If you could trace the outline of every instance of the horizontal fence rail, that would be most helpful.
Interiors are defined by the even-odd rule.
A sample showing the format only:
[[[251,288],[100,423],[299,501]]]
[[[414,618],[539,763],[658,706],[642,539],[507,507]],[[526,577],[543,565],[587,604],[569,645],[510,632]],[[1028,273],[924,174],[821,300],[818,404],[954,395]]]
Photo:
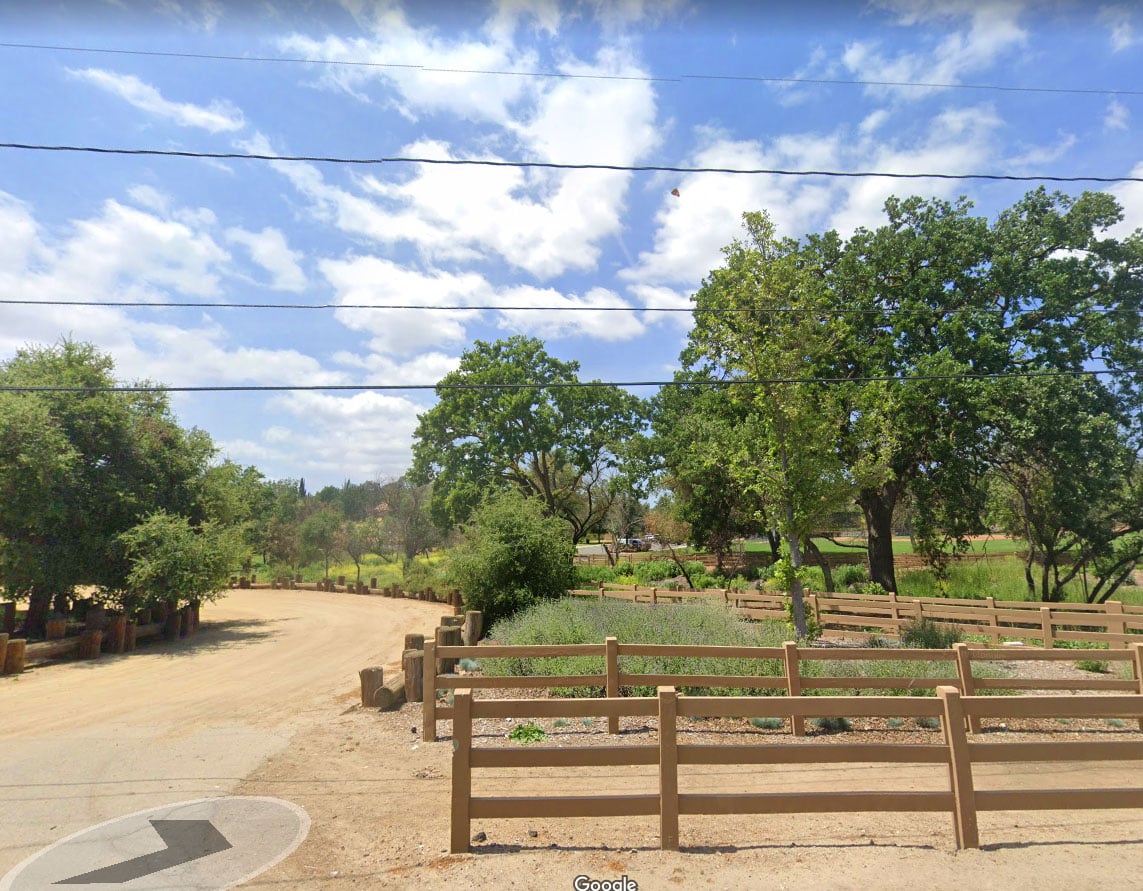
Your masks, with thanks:
[[[1143,761],[1143,742],[986,743],[970,741],[964,727],[977,719],[1012,714],[1012,700],[966,696],[953,686],[939,686],[934,697],[907,699],[896,697],[681,697],[673,686],[659,686],[657,697],[565,700],[475,700],[470,689],[455,690],[450,840],[452,853],[468,852],[471,821],[479,818],[659,816],[661,849],[679,849],[679,816],[782,813],[943,812],[951,814],[957,848],[979,848],[978,811],[1143,807],[1143,788],[1089,789],[976,790],[973,764],[1022,761]],[[818,763],[876,763],[940,765],[948,775],[948,791],[889,789],[803,793],[700,793],[680,789],[680,765],[776,765]],[[680,717],[711,715],[805,719],[829,716],[913,716],[939,719],[943,732],[942,744],[776,744],[768,742],[724,745],[680,744],[676,725]],[[557,713],[562,717],[655,716],[658,721],[658,745],[525,749],[474,746],[474,719],[549,717]],[[561,796],[473,796],[472,770],[487,768],[599,767],[658,764],[659,781],[656,793]],[[1143,721],[1143,696],[1079,696],[1075,697],[1026,697],[1015,700],[1017,714],[1028,717],[1128,717]]]
[[[840,592],[806,592],[806,605],[825,634],[840,637],[873,633],[897,635],[904,625],[923,620],[967,633],[989,637],[995,646],[1004,638],[1039,642],[1047,649],[1063,641],[1104,642],[1114,648],[1124,648],[1143,639],[1143,605],[1125,605],[1118,601],[1094,604],[997,601],[992,596],[980,600],[900,597],[893,591],[881,596]],[[654,603],[719,600],[737,609],[742,616],[757,620],[787,620],[786,595],[773,591],[735,591],[728,589],[683,590],[611,583],[592,589],[579,589],[569,592],[572,596]]]
[[[1018,647],[988,648],[959,643],[951,649],[826,648],[800,647],[792,641],[776,647],[634,644],[622,644],[610,636],[601,644],[492,646],[441,646],[425,641],[423,688],[423,739],[435,741],[438,720],[455,719],[455,705],[440,704],[437,693],[462,689],[569,687],[600,688],[606,696],[597,701],[619,700],[623,689],[639,686],[713,687],[770,690],[793,698],[811,690],[870,690],[914,692],[932,690],[941,685],[953,685],[967,697],[986,690],[1027,690],[1096,691],[1102,693],[1131,693],[1143,699],[1143,643],[1133,644],[1130,650],[1098,651],[1100,661],[1131,664],[1132,679],[1095,676],[1076,679],[976,678],[972,664],[1011,661],[1073,661],[1084,656],[1082,651]],[[569,656],[589,656],[602,660],[602,672],[577,675],[477,676],[440,672],[441,663],[467,658],[543,659]],[[672,658],[681,657],[770,661],[782,671],[780,675],[731,675],[687,673],[631,673],[622,671],[621,658],[634,656]],[[817,676],[802,672],[803,662],[872,661],[948,663],[951,671],[947,677],[898,676],[890,677]],[[794,712],[787,716],[793,736],[804,736],[804,718]],[[621,710],[613,709],[607,713],[609,734],[618,734]],[[974,734],[982,731],[980,716],[970,716],[968,727]],[[1020,701],[1013,697],[989,697],[1001,704]],[[711,702],[729,699],[715,696]]]

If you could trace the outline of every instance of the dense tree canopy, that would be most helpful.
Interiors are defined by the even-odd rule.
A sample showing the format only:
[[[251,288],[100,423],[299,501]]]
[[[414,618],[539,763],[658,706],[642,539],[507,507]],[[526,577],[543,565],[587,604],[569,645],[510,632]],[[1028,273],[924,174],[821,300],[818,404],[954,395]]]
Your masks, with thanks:
[[[682,380],[815,380],[821,384],[769,384],[659,397],[655,427],[667,477],[688,519],[733,515],[714,498],[720,475],[748,496],[754,516],[771,527],[812,529],[812,511],[791,525],[788,499],[800,477],[812,492],[813,465],[820,469],[823,505],[846,486],[865,517],[871,578],[893,590],[892,523],[895,508],[909,498],[922,551],[932,552],[981,528],[986,491],[1001,467],[1012,492],[1018,469],[1035,482],[1040,500],[1068,490],[1046,481],[1063,473],[1063,455],[1100,429],[1105,438],[1072,473],[1084,473],[1083,499],[1100,518],[1081,535],[1107,565],[1122,575],[1138,513],[1139,399],[1143,360],[1143,238],[1107,239],[1102,232],[1121,218],[1112,196],[1093,192],[1074,198],[1039,190],[1031,192],[992,222],[970,214],[971,204],[914,198],[886,201],[886,224],[843,239],[832,231],[796,241],[775,239],[763,216],[746,215],[747,239],[727,247],[725,265],[711,273],[696,296],[695,325],[682,358]],[[1085,386],[1084,408],[1067,417],[1034,410],[1058,398],[1068,405],[1068,380],[1097,366],[1108,371]],[[1075,443],[1050,446],[1027,426],[1035,419],[1069,429]],[[805,463],[806,475],[773,472],[784,456]],[[1076,528],[1061,540],[1079,547]],[[1077,511],[1058,507],[1079,523]]]
[[[0,367],[0,383],[7,386],[57,386],[94,388],[90,391],[0,392],[0,578],[6,590],[30,598],[26,625],[29,633],[40,633],[51,596],[68,592],[78,584],[96,585],[110,592],[126,591],[131,564],[119,536],[159,509],[198,523],[207,519],[205,472],[215,449],[203,431],[182,429],[172,416],[165,395],[157,389],[115,393],[97,389],[115,385],[112,361],[89,345],[65,341],[54,347],[26,347]]]
[[[409,476],[414,483],[433,482],[432,513],[439,525],[452,526],[467,520],[486,492],[512,488],[543,503],[547,512],[568,522],[575,542],[607,516],[617,492],[614,481],[623,445],[642,427],[642,400],[614,386],[578,386],[578,362],[562,362],[547,353],[538,339],[518,336],[492,343],[478,341],[462,355],[459,368],[438,383],[438,404],[421,416],[415,436],[413,469]]]

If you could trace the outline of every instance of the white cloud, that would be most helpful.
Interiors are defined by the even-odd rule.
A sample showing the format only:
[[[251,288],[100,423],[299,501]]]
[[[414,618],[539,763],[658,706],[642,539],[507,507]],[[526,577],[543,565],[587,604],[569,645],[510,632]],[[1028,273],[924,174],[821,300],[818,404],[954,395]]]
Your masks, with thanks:
[[[496,300],[504,306],[523,306],[536,308],[524,311],[505,309],[500,312],[499,327],[517,333],[526,333],[550,339],[573,336],[587,336],[603,341],[622,341],[641,335],[646,329],[634,312],[607,310],[589,311],[603,307],[624,308],[632,306],[614,292],[604,288],[593,288],[581,297],[576,295],[566,295],[554,290],[521,286],[502,290]],[[546,312],[541,309],[550,307],[552,311]]]
[[[69,73],[117,96],[135,107],[154,115],[173,121],[180,126],[201,128],[213,133],[237,131],[245,126],[243,115],[237,107],[225,100],[215,100],[205,107],[189,103],[174,102],[164,98],[158,89],[144,82],[133,75],[124,75],[98,69],[88,68],[84,69],[68,69]]]
[[[1134,9],[1125,5],[1110,5],[1099,8],[1098,21],[1108,27],[1113,51],[1118,52],[1128,48],[1138,42],[1134,29]]]
[[[1110,130],[1126,130],[1129,128],[1130,116],[1130,111],[1126,105],[1115,99],[1111,99],[1108,104],[1104,119],[1104,128]]]
[[[407,469],[411,459],[411,445],[419,414],[426,408],[404,397],[372,392],[341,396],[311,392],[297,392],[273,398],[268,407],[292,415],[299,423],[290,427],[272,427],[265,431],[259,441],[242,440],[224,441],[219,445],[235,460],[257,461],[263,466],[281,466],[292,475],[332,478],[343,477],[350,467],[357,479],[399,475]]]
[[[884,0],[877,5],[894,13],[898,24],[909,27],[968,20],[967,27],[947,34],[931,51],[908,51],[885,55],[877,41],[854,41],[847,45],[841,57],[842,66],[856,79],[886,83],[910,83],[955,84],[961,82],[966,74],[987,69],[1004,55],[1027,44],[1027,32],[1018,22],[1027,4],[1019,0]],[[891,96],[899,100],[920,99],[940,88],[871,86],[865,89],[872,95]]]
[[[278,229],[267,227],[256,233],[233,227],[226,230],[227,241],[240,244],[246,247],[255,263],[272,274],[272,287],[276,290],[299,292],[305,290],[307,284],[306,277],[298,261],[302,256],[301,252],[290,250],[284,234]]]
[[[320,268],[342,304],[377,304],[399,306],[462,307],[458,309],[337,309],[336,318],[352,330],[370,333],[369,348],[379,356],[408,356],[422,349],[461,343],[468,339],[466,324],[477,321],[482,311],[463,307],[506,307],[495,311],[500,328],[551,338],[582,336],[608,341],[626,340],[644,333],[644,326],[634,314],[595,308],[630,306],[618,294],[603,288],[592,288],[583,296],[524,285],[496,287],[476,272],[455,273],[438,270],[419,271],[376,256],[321,261]],[[378,358],[362,359],[365,366],[393,370]],[[434,372],[443,368],[443,361],[433,361]],[[345,361],[345,354],[338,354],[339,361]]]
[[[878,225],[885,198],[902,191],[901,181],[886,178],[836,179],[765,175],[689,174],[679,180],[680,197],[665,195],[655,218],[656,228],[652,250],[641,252],[636,263],[619,274],[632,285],[697,287],[703,276],[722,262],[721,248],[742,234],[741,216],[745,211],[768,210],[782,234],[799,237],[808,231],[835,228],[845,237],[859,226]],[[857,169],[918,173],[980,169],[996,156],[996,133],[1004,123],[989,105],[948,110],[929,121],[918,141],[908,142],[895,139],[879,142],[871,135],[840,128],[828,134],[785,134],[768,142],[735,140],[718,131],[706,129],[696,133],[700,144],[692,163],[699,167]],[[959,187],[954,182],[921,180],[909,183],[909,192],[944,197]]]
[[[1137,229],[1143,228],[1143,182],[1127,182],[1113,185],[1107,189],[1119,202],[1123,209],[1124,217],[1123,221],[1110,228],[1107,232],[1107,236],[1122,239],[1130,235]],[[1143,177],[1143,161],[1139,161],[1132,169],[1129,175],[1133,177]]]

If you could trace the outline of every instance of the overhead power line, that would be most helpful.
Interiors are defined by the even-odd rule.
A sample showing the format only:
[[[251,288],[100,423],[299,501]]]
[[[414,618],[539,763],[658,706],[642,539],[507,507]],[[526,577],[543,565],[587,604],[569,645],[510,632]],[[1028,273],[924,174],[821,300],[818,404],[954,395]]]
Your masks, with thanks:
[[[258,385],[149,386],[133,385],[95,387],[46,385],[42,386],[2,385],[0,392],[23,393],[54,392],[64,393],[227,392],[336,391],[459,391],[576,389],[606,387],[638,388],[649,387],[711,387],[816,384],[937,381],[950,380],[1098,376],[1125,372],[1112,369],[1093,369],[987,373],[970,373],[836,377],[784,377],[749,379],[670,381],[591,381],[531,383],[508,382],[501,383],[371,384]]]
[[[688,80],[713,80],[813,86],[849,86],[963,90],[1074,95],[1140,96],[1143,91],[1130,89],[1045,86],[1023,86],[999,84],[824,78],[750,74],[704,73],[684,73],[659,76],[651,75],[616,75],[535,70],[460,68],[442,67],[422,64],[304,57],[239,55],[7,42],[0,42],[1,48],[56,51],[62,52],[256,63],[300,64],[418,71],[428,73],[456,73],[493,76],[597,80],[620,80],[650,82],[679,83]]]
[[[899,308],[838,307],[827,309],[815,309],[789,306],[767,307],[748,306],[726,307],[672,306],[567,306],[511,305],[328,303],[295,303],[180,301],[108,301],[86,300],[43,300],[27,298],[0,298],[0,305],[181,309],[330,310],[340,309],[414,311],[450,311],[555,312],[569,313],[632,312],[692,314],[698,313],[718,315],[744,313],[775,314],[804,314],[832,317],[851,315],[887,316],[894,312],[905,312]],[[968,307],[920,307],[915,312],[930,312],[942,315],[1009,315],[1016,317],[1041,313],[1039,308],[1016,311],[993,307],[972,308]],[[1137,314],[1136,310],[1123,307],[1088,307],[1081,312],[1104,315]]]
[[[717,173],[743,175],[768,175],[798,177],[918,179],[1077,183],[1082,182],[1108,183],[1143,182],[1143,176],[1050,175],[1038,174],[1024,175],[977,173],[913,173],[882,171],[844,171],[811,169],[747,168],[665,165],[633,165],[594,163],[570,163],[485,159],[450,159],[404,156],[378,157],[373,158],[311,155],[286,155],[265,153],[213,152],[205,151],[38,144],[2,142],[0,148],[44,152],[88,153],[106,155],[169,157],[222,160],[255,160],[281,162],[304,162],[352,165],[418,164],[507,168],[627,172]]]

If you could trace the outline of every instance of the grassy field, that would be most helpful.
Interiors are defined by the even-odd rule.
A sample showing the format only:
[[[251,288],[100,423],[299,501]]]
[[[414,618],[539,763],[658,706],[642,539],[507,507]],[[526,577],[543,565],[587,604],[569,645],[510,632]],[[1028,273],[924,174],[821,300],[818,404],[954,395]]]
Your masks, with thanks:
[[[1026,549],[1024,542],[1001,536],[977,539],[971,543],[970,553],[1012,553]],[[853,548],[844,547],[832,541],[820,538],[813,538],[814,542],[823,553],[840,553],[862,555],[864,551]],[[893,542],[895,554],[913,554],[914,550],[909,537],[895,536]],[[744,544],[746,552],[751,553],[755,552],[770,553],[769,543],[762,541],[749,541]],[[856,544],[864,547],[865,543],[863,539],[852,539],[840,538],[837,540],[847,544]]]

